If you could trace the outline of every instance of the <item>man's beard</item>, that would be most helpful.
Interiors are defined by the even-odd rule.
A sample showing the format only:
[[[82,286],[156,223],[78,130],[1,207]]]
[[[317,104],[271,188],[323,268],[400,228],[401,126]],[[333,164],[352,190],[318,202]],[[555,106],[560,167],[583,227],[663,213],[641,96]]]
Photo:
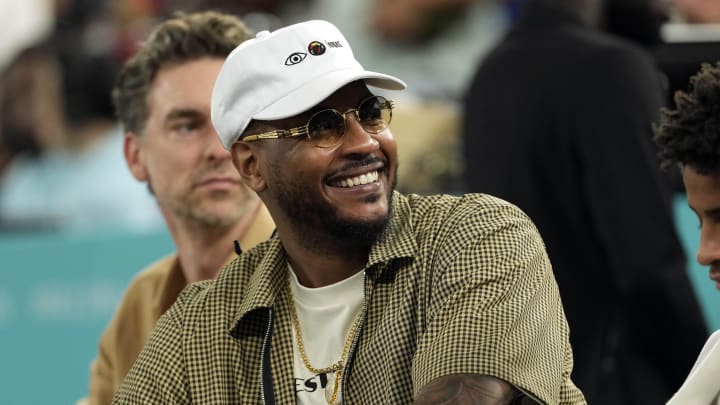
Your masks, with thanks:
[[[339,216],[338,209],[313,193],[309,193],[300,182],[287,181],[279,172],[279,168],[275,166],[272,171],[276,188],[276,200],[286,216],[299,231],[303,238],[306,248],[325,255],[337,255],[347,251],[355,251],[359,249],[368,249],[379,239],[386,229],[392,214],[392,200],[395,187],[395,180],[392,184],[387,196],[388,211],[387,215],[371,220],[352,220],[344,219]],[[369,197],[367,202],[373,202],[382,197]]]

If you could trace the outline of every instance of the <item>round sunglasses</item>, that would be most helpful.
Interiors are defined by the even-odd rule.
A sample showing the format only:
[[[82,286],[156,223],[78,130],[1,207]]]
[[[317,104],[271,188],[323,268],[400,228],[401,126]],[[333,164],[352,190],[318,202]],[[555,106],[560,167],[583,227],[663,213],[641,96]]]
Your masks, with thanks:
[[[392,118],[393,101],[377,95],[363,100],[356,109],[350,109],[344,112],[333,109],[326,109],[319,111],[311,116],[306,125],[293,128],[276,130],[254,135],[247,135],[238,141],[250,142],[265,139],[274,139],[305,136],[317,147],[326,148],[339,144],[346,130],[345,118],[348,113],[353,112],[361,127],[367,132],[376,134],[387,128]]]

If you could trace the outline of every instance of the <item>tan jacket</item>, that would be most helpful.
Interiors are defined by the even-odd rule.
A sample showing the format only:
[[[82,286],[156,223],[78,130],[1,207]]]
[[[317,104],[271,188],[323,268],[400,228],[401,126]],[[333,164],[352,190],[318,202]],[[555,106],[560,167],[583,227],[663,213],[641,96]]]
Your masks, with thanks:
[[[91,367],[88,405],[107,405],[111,403],[113,395],[144,346],[153,329],[156,322],[165,311],[171,307],[182,290],[187,284],[178,260],[177,254],[172,254],[153,263],[138,274],[132,281],[117,309],[113,318],[101,338],[99,345],[99,352]],[[268,238],[274,228],[273,222],[266,208],[262,205],[246,234],[239,242],[243,249],[248,249]],[[236,256],[228,257],[228,263]]]

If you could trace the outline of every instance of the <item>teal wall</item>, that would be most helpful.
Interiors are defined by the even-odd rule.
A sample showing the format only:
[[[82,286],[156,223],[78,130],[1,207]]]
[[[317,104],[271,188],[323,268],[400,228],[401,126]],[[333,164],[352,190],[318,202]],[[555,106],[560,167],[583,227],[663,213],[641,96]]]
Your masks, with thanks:
[[[165,232],[146,234],[69,234],[0,236],[0,388],[3,392],[0,401],[3,405],[47,404],[72,404],[87,393],[88,368],[95,355],[99,337],[129,281],[136,272],[149,263],[173,250],[172,240]],[[689,274],[702,306],[710,330],[720,329],[720,294],[708,278],[708,271],[695,263],[695,252],[699,238],[697,222],[682,196],[675,200],[675,214],[681,238],[688,253]]]
[[[89,366],[97,351],[97,341],[129,281],[137,271],[157,258],[173,251],[172,241],[165,231],[147,234],[69,234],[0,236],[0,388],[2,392],[0,402],[5,405],[46,404],[73,404],[87,393]]]

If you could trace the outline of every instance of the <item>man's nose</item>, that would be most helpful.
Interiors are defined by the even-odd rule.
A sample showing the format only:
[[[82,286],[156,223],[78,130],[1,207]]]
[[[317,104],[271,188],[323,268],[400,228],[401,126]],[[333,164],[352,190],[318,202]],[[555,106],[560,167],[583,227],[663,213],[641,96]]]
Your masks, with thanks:
[[[365,130],[358,119],[356,110],[349,110],[344,113],[345,127],[345,132],[343,136],[343,147],[347,148],[353,151],[360,150],[371,150],[376,149],[379,145],[376,135]]]
[[[701,233],[700,244],[697,253],[697,260],[699,264],[708,266],[720,260],[720,228],[713,226],[707,226],[702,229]]]
[[[224,148],[217,133],[214,128],[211,128],[209,133],[206,135],[208,136],[206,148],[207,155],[209,160],[227,160],[231,159],[231,155],[229,151]]]

